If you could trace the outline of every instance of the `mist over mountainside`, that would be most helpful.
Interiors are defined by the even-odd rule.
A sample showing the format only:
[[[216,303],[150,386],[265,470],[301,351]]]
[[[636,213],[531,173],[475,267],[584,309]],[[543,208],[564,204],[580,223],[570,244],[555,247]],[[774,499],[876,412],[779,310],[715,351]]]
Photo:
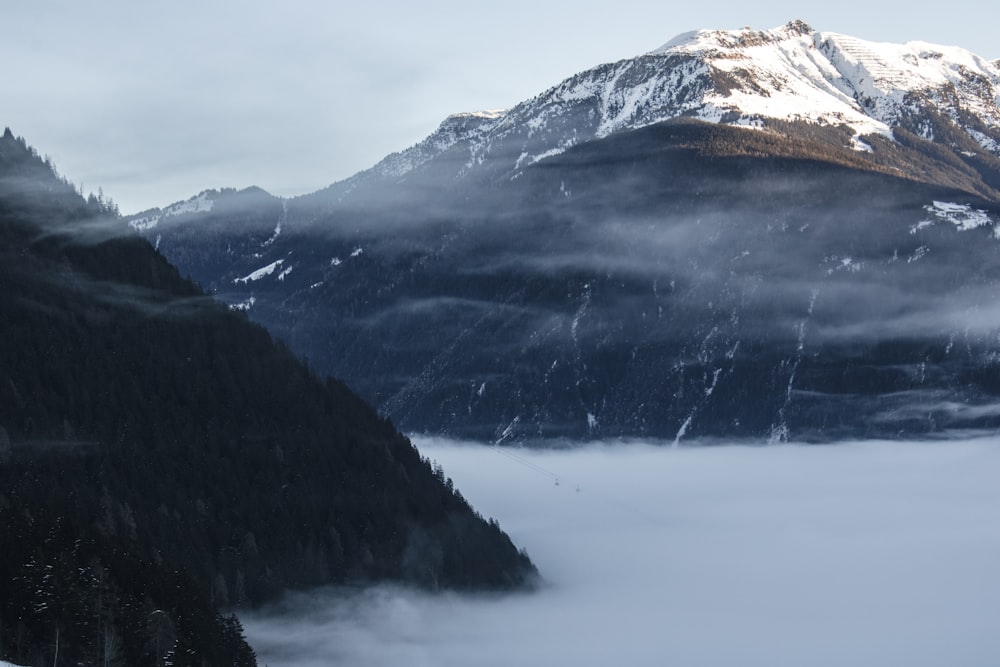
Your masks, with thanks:
[[[218,298],[261,322],[316,368],[345,380],[403,429],[498,441],[510,438],[649,436],[671,439],[732,435],[774,439],[909,435],[1000,426],[995,343],[1000,326],[990,295],[996,283],[1000,197],[1000,69],[965,50],[926,44],[885,45],[813,30],[801,21],[772,31],[702,31],[681,36],[652,53],[587,70],[507,111],[455,115],[426,140],[341,183],[303,197],[282,201],[258,190],[205,192],[195,198],[130,220],[173,262]]]
[[[336,664],[395,667],[402,663],[455,667],[552,667],[699,665],[705,667],[836,667],[886,664],[931,667],[943,664],[989,665],[1000,650],[994,615],[1000,582],[994,574],[1000,534],[992,528],[1000,501],[1000,453],[994,436],[971,441],[839,443],[835,446],[734,446],[666,448],[657,443],[598,443],[573,449],[491,448],[430,438],[415,440],[421,452],[441,462],[473,502],[498,517],[537,560],[550,583],[536,594],[484,600],[475,596],[428,596],[385,586],[348,593],[317,591],[287,597],[279,609],[242,618],[262,662],[290,667]]]
[[[397,581],[428,588],[503,590],[531,586],[537,573],[494,522],[481,518],[412,444],[339,381],[321,379],[260,327],[212,300],[135,234],[126,234],[106,203],[85,200],[33,150],[7,130],[0,139],[0,449],[0,657],[22,664],[256,664],[235,617],[220,615],[220,610],[265,602],[284,590],[328,584]]]

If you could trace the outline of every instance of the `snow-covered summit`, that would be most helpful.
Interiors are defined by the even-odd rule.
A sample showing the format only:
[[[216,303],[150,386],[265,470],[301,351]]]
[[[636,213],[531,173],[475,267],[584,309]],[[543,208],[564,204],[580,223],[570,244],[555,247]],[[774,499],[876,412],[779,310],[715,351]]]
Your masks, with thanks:
[[[652,51],[650,55],[675,52],[679,50],[688,50],[692,52],[699,52],[712,46],[723,49],[735,49],[778,42],[793,37],[813,34],[814,30],[802,20],[794,20],[781,27],[765,31],[756,31],[749,27],[736,30],[719,30],[705,29],[686,32],[675,37],[659,48]]]
[[[467,112],[451,114],[442,122],[438,129],[423,141],[406,150],[392,154],[375,166],[375,171],[384,176],[401,176],[439,155],[461,142],[472,141],[485,134],[500,120],[507,114],[506,110]]]
[[[426,140],[384,159],[380,164],[333,188],[343,196],[364,180],[381,177],[400,179],[445,153],[461,163],[452,170],[456,177],[477,172],[481,166],[513,178],[525,167],[580,143],[679,117],[750,127],[762,127],[773,121],[847,127],[855,137],[849,146],[859,151],[871,151],[863,136],[878,135],[893,139],[893,129],[902,124],[931,141],[942,122],[950,123],[982,150],[1000,158],[1000,66],[963,49],[915,42],[902,45],[871,42],[839,34],[817,31],[801,20],[769,30],[700,30],[682,34],[652,52],[587,70],[506,111],[450,115]]]
[[[715,76],[725,81],[701,97],[702,106],[695,114],[707,120],[720,120],[727,114],[738,113],[744,120],[757,117],[807,121],[824,124],[847,124],[859,134],[874,133],[888,134],[906,113],[917,112],[922,101],[956,121],[962,111],[970,112],[994,128],[1000,127],[1000,69],[993,63],[960,48],[913,42],[904,45],[870,42],[835,33],[817,32],[800,20],[786,25],[769,31],[739,30],[705,30],[681,35],[648,55],[663,58],[690,56],[706,64]],[[980,141],[984,148],[996,153],[997,147],[994,141]]]
[[[446,120],[453,121],[459,121],[469,119],[473,119],[494,120],[501,117],[507,113],[507,109],[497,109],[493,110],[485,110],[469,112],[462,112],[450,115]]]
[[[223,215],[232,213],[237,210],[250,211],[258,210],[262,205],[272,204],[276,206],[282,200],[255,186],[239,190],[228,188],[205,190],[187,200],[179,201],[162,208],[149,209],[126,217],[125,222],[131,227],[141,233],[147,233],[154,229],[160,230],[165,226],[175,224],[185,224],[194,220],[203,220],[208,216],[218,214],[221,208]],[[280,233],[280,220],[274,233]]]

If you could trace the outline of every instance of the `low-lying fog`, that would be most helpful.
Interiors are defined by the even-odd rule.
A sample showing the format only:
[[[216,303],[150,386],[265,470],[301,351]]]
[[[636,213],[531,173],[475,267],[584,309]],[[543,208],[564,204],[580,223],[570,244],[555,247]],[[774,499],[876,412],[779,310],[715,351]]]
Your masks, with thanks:
[[[931,443],[849,443],[821,446],[727,446],[672,448],[636,444],[553,451],[501,449],[429,439],[415,440],[423,455],[441,463],[462,493],[486,517],[496,517],[518,546],[526,547],[548,583],[541,592],[500,597],[427,594],[390,587],[351,591],[329,590],[289,597],[280,608],[242,618],[261,665],[296,667],[317,665],[486,666],[778,666],[995,665],[1000,652],[1000,438]]]

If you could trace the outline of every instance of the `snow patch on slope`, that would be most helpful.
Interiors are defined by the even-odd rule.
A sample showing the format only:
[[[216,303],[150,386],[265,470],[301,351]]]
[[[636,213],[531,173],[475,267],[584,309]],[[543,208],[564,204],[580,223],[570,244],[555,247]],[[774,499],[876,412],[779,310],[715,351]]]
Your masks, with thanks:
[[[935,201],[930,205],[923,206],[925,210],[938,221],[953,223],[960,231],[967,231],[992,223],[987,211],[974,209],[968,205]],[[929,219],[920,222],[914,229],[918,230],[935,222]]]
[[[282,200],[282,212],[277,222],[271,237],[264,241],[262,245],[266,247],[273,244],[282,233],[283,223],[287,220],[288,210],[288,200]]]
[[[215,202],[209,198],[209,191],[205,191],[186,201],[176,203],[164,209],[154,209],[147,215],[129,220],[129,226],[138,231],[147,231],[157,226],[161,220],[168,217],[208,212],[213,209]]]
[[[229,309],[233,311],[249,311],[251,307],[255,304],[256,300],[254,296],[250,296],[249,298],[241,302],[232,304],[229,305]]]
[[[284,263],[284,259],[280,259],[256,270],[244,277],[235,279],[234,283],[239,283],[248,284],[246,283],[259,280],[271,274],[280,266]]]

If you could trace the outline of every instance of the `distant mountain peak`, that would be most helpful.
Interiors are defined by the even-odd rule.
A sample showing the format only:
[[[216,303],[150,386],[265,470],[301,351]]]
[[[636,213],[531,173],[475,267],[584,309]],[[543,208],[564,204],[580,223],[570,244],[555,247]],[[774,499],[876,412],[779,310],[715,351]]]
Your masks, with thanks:
[[[963,49],[913,42],[903,45],[870,42],[841,34],[818,32],[801,20],[770,30],[702,30],[680,36],[648,55],[668,58],[689,57],[704,65],[713,84],[699,95],[689,96],[689,102],[702,104],[689,111],[705,120],[752,125],[753,118],[768,118],[834,125],[845,124],[855,129],[857,134],[879,133],[891,137],[891,128],[914,109],[914,102],[923,101],[956,120],[962,108],[985,120],[993,129],[1000,128],[1000,114],[995,103],[1000,86],[1000,72],[995,65]],[[989,150],[997,152],[993,142],[980,142]]]
[[[815,30],[808,24],[800,20],[793,20],[783,26],[769,30],[759,31],[748,26],[734,30],[703,29],[682,33],[648,55],[655,55],[693,46],[703,48],[707,46],[728,49],[762,45],[813,34]]]
[[[452,121],[453,120],[481,119],[486,120],[494,120],[499,118],[507,113],[507,109],[496,109],[492,110],[484,110],[468,112],[461,112],[449,115],[446,120]]]
[[[799,34],[808,34],[814,32],[812,27],[801,19],[794,19],[785,25],[785,30],[792,32],[796,32]]]

